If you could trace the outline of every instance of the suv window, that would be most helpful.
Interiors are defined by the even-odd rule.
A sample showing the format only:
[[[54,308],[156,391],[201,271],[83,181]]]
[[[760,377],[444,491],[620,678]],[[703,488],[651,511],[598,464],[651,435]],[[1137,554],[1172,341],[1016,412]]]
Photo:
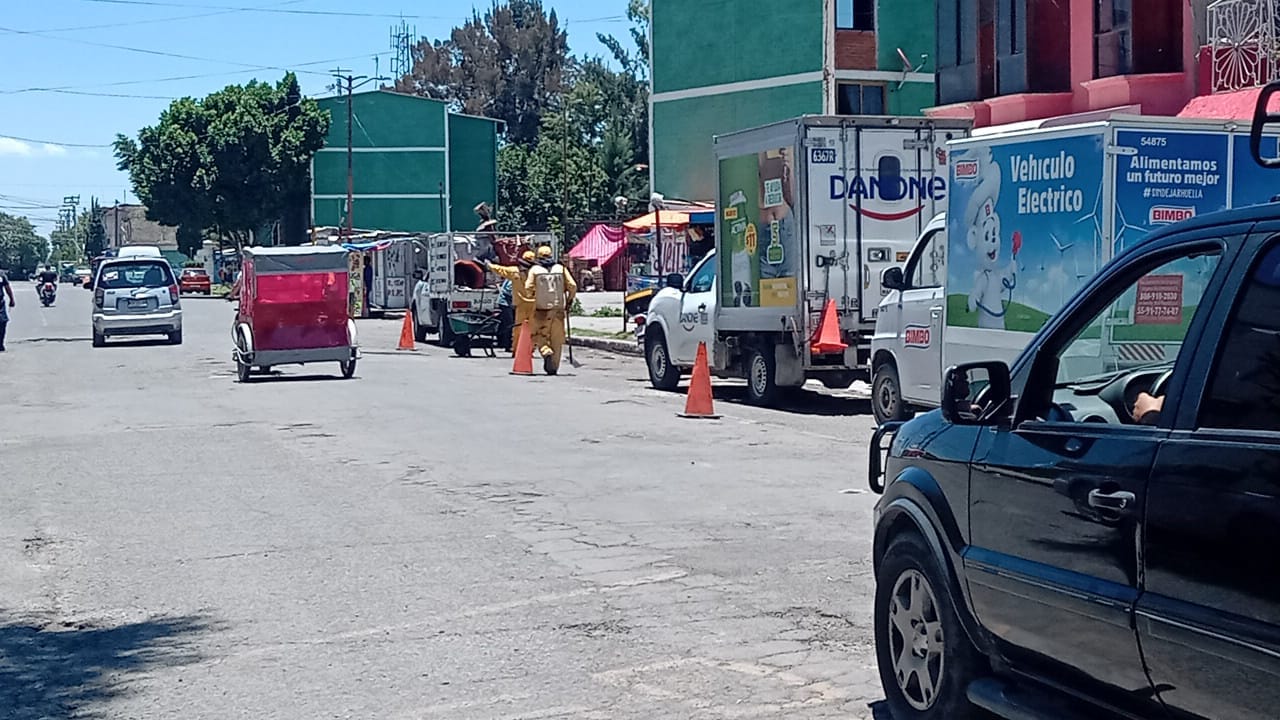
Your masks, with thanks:
[[[141,288],[155,288],[166,287],[173,284],[172,274],[166,263],[140,261],[138,262],[127,262],[113,263],[103,268],[101,272],[100,287],[106,290]]]
[[[688,292],[698,293],[711,291],[714,283],[715,275],[716,263],[712,261],[706,261],[702,265],[689,281],[688,286]]]
[[[1075,383],[1093,377],[1144,366],[1172,365],[1178,355],[1190,324],[1221,257],[1220,249],[1209,254],[1203,251],[1160,262],[1114,295],[1114,299],[1064,348],[1058,352],[1057,384],[1061,385]]]
[[[1280,317],[1276,312],[1280,305],[1280,243],[1268,250],[1248,276],[1224,333],[1200,413],[1199,426],[1212,428],[1280,431]]]
[[[946,272],[946,263],[947,235],[945,229],[939,229],[930,236],[919,253],[911,258],[911,265],[906,272],[911,288],[931,288],[943,286]]]

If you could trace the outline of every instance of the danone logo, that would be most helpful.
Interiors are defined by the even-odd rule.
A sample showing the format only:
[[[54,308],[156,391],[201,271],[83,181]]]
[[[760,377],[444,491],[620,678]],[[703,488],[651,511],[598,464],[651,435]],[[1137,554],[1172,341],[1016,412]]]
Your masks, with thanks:
[[[849,207],[868,219],[889,222],[909,219],[921,213],[927,203],[945,201],[948,181],[941,176],[920,174],[918,170],[904,169],[904,161],[889,152],[877,158],[874,173],[861,173],[847,177],[841,174],[829,175],[829,198],[834,201],[848,201]]]
[[[955,175],[957,179],[974,179],[979,176],[980,166],[978,161],[974,160],[959,161],[955,165]]]
[[[1171,224],[1195,217],[1195,207],[1153,206],[1150,211],[1149,216],[1149,224]]]
[[[931,342],[931,330],[929,326],[909,325],[905,328],[904,343],[906,347],[928,348]]]

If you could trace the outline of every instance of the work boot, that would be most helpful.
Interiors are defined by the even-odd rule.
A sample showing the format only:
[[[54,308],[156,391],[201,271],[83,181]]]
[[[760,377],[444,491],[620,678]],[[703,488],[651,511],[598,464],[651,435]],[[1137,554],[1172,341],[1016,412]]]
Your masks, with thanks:
[[[551,354],[547,354],[543,356],[543,365],[545,373],[552,376],[556,375],[558,369],[554,362],[554,356]]]

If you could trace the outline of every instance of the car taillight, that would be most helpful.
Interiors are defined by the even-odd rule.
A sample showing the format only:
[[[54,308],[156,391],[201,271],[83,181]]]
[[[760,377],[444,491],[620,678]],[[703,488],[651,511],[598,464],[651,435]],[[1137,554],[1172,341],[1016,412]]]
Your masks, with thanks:
[[[472,305],[470,301],[455,301],[451,303],[451,309],[469,309]]]
[[[104,304],[105,294],[103,288],[99,288],[95,290],[94,298],[95,304],[98,308],[102,308]]]
[[[168,289],[170,293],[171,297],[171,302],[175,305],[179,303],[180,292],[179,288],[177,284],[171,284]]]
[[[633,320],[634,324],[638,326],[644,325],[646,322],[646,317],[643,315],[638,315]]]

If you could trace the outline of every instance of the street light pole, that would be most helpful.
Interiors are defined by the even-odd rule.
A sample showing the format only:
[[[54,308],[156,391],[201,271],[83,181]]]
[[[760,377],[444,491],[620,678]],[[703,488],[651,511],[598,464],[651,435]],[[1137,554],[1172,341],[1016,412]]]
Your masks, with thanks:
[[[376,77],[356,76],[350,74],[342,75],[345,71],[339,67],[332,71],[338,82],[336,87],[342,91],[345,82],[347,114],[346,122],[347,164],[346,177],[347,195],[345,213],[345,239],[349,242],[352,235],[353,223],[354,188],[353,169],[353,129],[354,117],[352,96],[355,89],[371,82],[388,80],[391,78],[380,76]]]

